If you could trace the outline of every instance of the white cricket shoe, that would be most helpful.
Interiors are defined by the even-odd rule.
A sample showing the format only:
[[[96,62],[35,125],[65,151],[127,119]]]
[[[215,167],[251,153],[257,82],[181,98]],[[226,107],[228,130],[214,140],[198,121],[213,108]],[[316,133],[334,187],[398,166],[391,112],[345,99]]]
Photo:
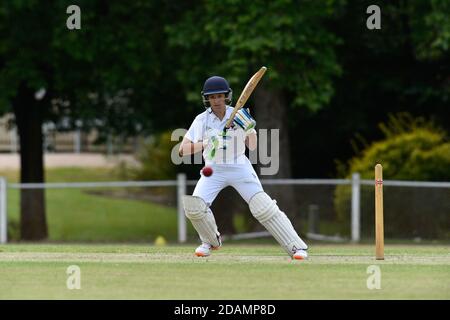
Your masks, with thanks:
[[[209,256],[212,249],[212,247],[210,244],[206,243],[202,243],[199,247],[197,247],[195,251],[195,255],[199,257],[205,257]]]
[[[294,253],[293,258],[293,259],[300,260],[306,260],[308,257],[307,251],[302,249],[298,250]]]

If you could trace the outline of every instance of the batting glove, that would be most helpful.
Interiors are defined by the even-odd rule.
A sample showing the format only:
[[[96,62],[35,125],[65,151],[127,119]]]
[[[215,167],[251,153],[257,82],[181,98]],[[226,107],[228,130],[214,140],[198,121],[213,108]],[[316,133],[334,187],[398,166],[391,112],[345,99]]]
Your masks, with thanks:
[[[222,149],[227,149],[228,142],[232,138],[223,133],[220,134],[219,134],[203,140],[203,146],[209,159],[211,160],[214,159],[217,150]]]
[[[247,133],[253,132],[255,131],[254,129],[256,125],[256,121],[254,120],[250,114],[248,109],[244,108],[241,108],[236,114],[234,120],[234,124],[238,125],[239,126]]]

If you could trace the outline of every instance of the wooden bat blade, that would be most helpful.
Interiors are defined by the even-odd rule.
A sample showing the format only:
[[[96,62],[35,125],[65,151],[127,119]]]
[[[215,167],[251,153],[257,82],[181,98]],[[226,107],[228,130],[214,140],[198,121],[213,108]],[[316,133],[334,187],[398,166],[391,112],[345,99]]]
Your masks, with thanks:
[[[244,106],[251,94],[254,90],[266,71],[268,69],[264,66],[263,66],[253,75],[247,83],[242,92],[239,98],[236,103],[232,113],[225,126],[225,128],[229,128],[238,110]]]

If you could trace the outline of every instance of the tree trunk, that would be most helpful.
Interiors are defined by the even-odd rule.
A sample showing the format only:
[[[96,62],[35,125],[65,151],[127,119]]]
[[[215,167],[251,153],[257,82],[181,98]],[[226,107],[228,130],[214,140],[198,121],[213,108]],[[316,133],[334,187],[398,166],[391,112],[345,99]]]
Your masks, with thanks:
[[[269,179],[292,178],[291,162],[290,141],[288,126],[288,107],[285,102],[283,93],[281,91],[272,89],[270,90],[266,88],[262,84],[256,88],[254,93],[255,105],[254,112],[258,130],[265,129],[269,130],[267,136],[267,149],[273,162],[273,157],[278,157],[279,168],[275,175],[262,175],[261,169],[267,166],[261,164],[258,159],[258,174],[261,179]],[[265,185],[264,189],[271,197],[276,200],[281,210],[285,212],[291,219],[294,224],[298,216],[295,191],[293,186]],[[278,154],[271,154],[272,143],[279,143]],[[279,140],[273,139],[274,135],[273,129],[279,129]],[[262,137],[261,132],[259,131],[258,149],[261,149]]]
[[[258,129],[269,129],[267,130],[279,129],[279,141],[272,141],[275,143],[279,143],[279,171],[274,175],[265,175],[261,177],[265,179],[278,178],[291,178],[292,173],[291,169],[290,146],[290,141],[288,129],[288,110],[282,93],[277,90],[269,90],[261,86],[256,89],[254,94],[255,98],[255,106],[254,111]],[[271,151],[271,140],[269,135],[267,150]],[[276,155],[272,155],[273,158]]]
[[[34,93],[24,85],[21,85],[17,96],[13,101],[13,106],[20,139],[21,173],[21,183],[39,183],[44,182],[43,141],[42,125],[43,123],[43,103],[34,99]],[[48,235],[45,210],[45,189],[21,189],[21,239],[26,240],[41,240],[46,239]]]

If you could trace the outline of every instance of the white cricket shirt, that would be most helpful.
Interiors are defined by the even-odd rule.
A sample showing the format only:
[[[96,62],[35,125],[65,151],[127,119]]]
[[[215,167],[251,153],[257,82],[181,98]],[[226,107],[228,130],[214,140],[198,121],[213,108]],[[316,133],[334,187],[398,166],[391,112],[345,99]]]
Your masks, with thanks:
[[[203,152],[203,156],[206,165],[217,164],[243,164],[249,162],[248,158],[245,155],[245,133],[243,129],[238,126],[235,126],[227,130],[225,142],[226,148],[224,149],[216,149],[212,156],[210,148],[206,148]],[[230,117],[233,110],[233,107],[227,105],[225,115],[221,121],[210,108],[197,116],[194,120],[186,134],[185,137],[194,143],[208,139],[210,140],[212,136],[218,136],[218,138],[223,139],[220,135],[222,133],[226,123]]]

